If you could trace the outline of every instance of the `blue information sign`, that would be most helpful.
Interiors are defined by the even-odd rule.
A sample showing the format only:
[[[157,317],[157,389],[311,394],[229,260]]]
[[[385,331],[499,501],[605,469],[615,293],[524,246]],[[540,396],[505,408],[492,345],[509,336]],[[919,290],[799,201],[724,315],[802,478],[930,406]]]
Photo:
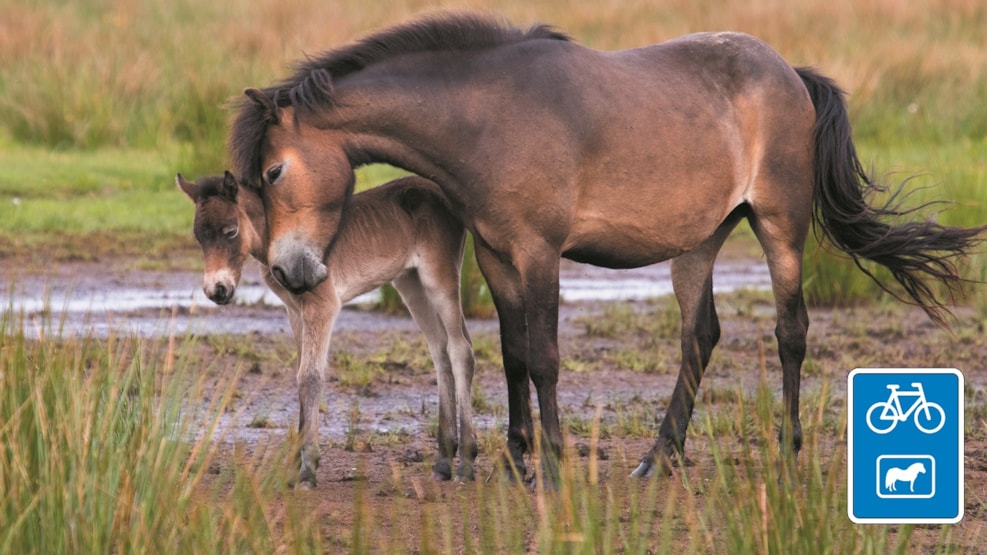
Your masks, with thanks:
[[[857,368],[848,377],[848,516],[855,523],[956,523],[962,519],[964,503],[963,487],[964,381],[962,373],[955,369],[873,369]]]

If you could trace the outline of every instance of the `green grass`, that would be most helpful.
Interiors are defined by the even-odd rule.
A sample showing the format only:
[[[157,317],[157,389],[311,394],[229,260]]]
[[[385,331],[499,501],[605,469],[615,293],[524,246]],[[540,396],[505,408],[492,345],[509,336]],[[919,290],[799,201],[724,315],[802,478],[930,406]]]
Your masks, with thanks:
[[[233,387],[202,406],[188,407],[186,398],[200,398],[203,384],[191,378],[187,349],[176,351],[128,337],[61,339],[50,322],[43,325],[44,340],[27,339],[21,319],[5,310],[0,317],[0,386],[0,521],[0,553],[182,552],[187,553],[273,551],[276,545],[273,530],[267,526],[261,503],[269,499],[271,479],[260,473],[246,472],[261,460],[246,460],[225,483],[232,493],[210,492],[202,486],[218,452],[209,439],[189,440],[200,425],[210,436],[233,394]],[[318,535],[301,535],[300,543],[318,542]]]
[[[777,407],[761,394],[750,400],[725,392],[712,413],[692,427],[691,441],[712,451],[715,468],[642,483],[593,472],[594,461],[569,465],[559,492],[533,492],[483,480],[438,504],[410,497],[399,514],[381,514],[374,509],[371,486],[356,489],[357,522],[340,528],[292,502],[280,516],[264,513],[281,494],[274,462],[284,458],[284,449],[259,450],[223,470],[214,489],[203,488],[219,448],[208,441],[184,440],[191,425],[214,426],[237,391],[235,385],[195,412],[196,423],[180,410],[186,398],[199,398],[200,384],[184,355],[131,337],[60,339],[50,325],[45,340],[27,339],[19,318],[3,312],[0,329],[0,553],[123,552],[309,552],[333,549],[359,552],[454,551],[454,546],[505,552],[904,552],[918,534],[939,536],[925,548],[958,552],[948,529],[851,525],[845,518],[845,479],[836,423],[826,395],[805,399],[806,448],[795,471],[798,487],[788,489],[770,477],[780,461],[773,446]],[[127,252],[153,266],[162,262],[146,252],[185,253],[173,263],[199,268],[191,232],[192,204],[172,185],[176,171],[192,177],[224,170],[225,106],[247,86],[265,85],[285,75],[290,62],[421,12],[427,4],[414,0],[372,4],[350,0],[335,2],[78,2],[14,0],[5,4],[0,22],[0,254],[38,251],[45,262]],[[732,1],[717,4],[680,0],[658,3],[634,0],[607,6],[567,0],[490,0],[484,7],[524,25],[536,20],[553,22],[589,46],[610,49],[649,44],[691,31],[733,28],[763,37],[794,64],[812,64],[850,91],[851,116],[861,158],[880,172],[927,173],[914,184],[931,186],[913,199],[955,201],[940,217],[942,223],[967,226],[987,223],[987,114],[982,107],[987,85],[987,55],[982,39],[987,13],[980,2],[965,0],[936,4],[899,0],[871,3]],[[816,305],[857,305],[888,298],[849,262],[809,247],[805,261],[807,297]],[[601,426],[581,415],[569,424],[583,433],[637,438],[647,434],[652,414],[635,403]],[[463,287],[468,310],[493,312],[468,253]],[[634,314],[611,314],[617,322],[586,323],[593,335],[636,333],[643,327]],[[374,538],[375,525],[396,521],[416,530],[420,546]],[[359,170],[360,189],[403,175],[392,168],[374,166]],[[353,386],[371,384],[382,369],[353,359]],[[963,262],[964,276],[987,281],[987,254]],[[484,452],[494,452],[503,442],[500,423],[480,434]],[[499,348],[493,341],[476,345],[485,365],[500,367]],[[987,323],[987,288],[979,286],[969,298]],[[673,309],[652,315],[651,325],[670,333]],[[982,415],[982,392],[975,392],[970,414]],[[723,431],[745,434],[744,443],[726,439]],[[359,412],[355,405],[352,426],[355,443]],[[452,0],[447,7],[476,6]]]
[[[175,171],[192,177],[224,170],[224,142],[230,103],[247,87],[270,83],[285,75],[291,63],[306,54],[341,45],[371,30],[419,14],[426,6],[414,0],[393,2],[376,10],[353,0],[325,4],[310,0],[292,4],[166,2],[74,3],[14,0],[5,9],[0,31],[0,243],[62,251],[62,257],[85,257],[94,240],[55,247],[50,238],[109,232],[114,238],[100,238],[100,250],[122,251],[139,236],[155,236],[155,246],[191,245],[191,206],[171,185]],[[936,6],[900,0],[851,7],[817,0],[781,6],[767,0],[723,2],[712,9],[705,3],[676,0],[660,5],[632,0],[619,5],[586,7],[571,0],[526,2],[492,0],[483,7],[523,24],[536,20],[554,23],[588,46],[606,49],[634,47],[697,30],[735,29],[761,36],[794,64],[812,64],[850,91],[851,117],[862,158],[880,173],[893,169],[930,175],[915,183],[934,186],[914,200],[952,200],[957,204],[942,215],[942,222],[958,225],[983,225],[987,208],[987,119],[981,106],[987,83],[987,50],[978,47],[987,12],[978,2],[962,1]],[[807,295],[813,304],[842,305],[864,302],[885,295],[845,259],[816,252],[810,243],[806,265]],[[472,314],[493,314],[489,296],[468,253],[463,282],[464,302]],[[360,171],[360,189],[404,174],[392,168],[377,165]],[[987,261],[982,254],[966,262],[964,276],[987,280]],[[987,292],[970,299],[987,314]],[[469,6],[456,0],[442,5],[452,8]]]
[[[871,164],[880,172],[892,172],[886,177],[896,183],[915,175],[908,185],[909,190],[914,191],[909,206],[930,202],[943,202],[909,217],[915,219],[936,215],[939,222],[945,225],[971,227],[987,224],[987,138],[978,142],[967,140],[931,146],[918,144],[894,144],[885,146],[861,145],[860,154],[865,164]],[[827,245],[820,249],[814,238],[810,236],[804,267],[806,297],[810,304],[826,306],[852,306],[891,296],[881,290],[844,255]],[[966,259],[957,262],[962,276],[966,279],[987,281],[987,252],[981,249]],[[987,309],[987,298],[982,287],[971,286],[967,289],[973,294],[970,298],[957,300]],[[865,266],[872,270],[887,284],[894,284],[889,273],[875,264],[865,262]],[[947,294],[939,287],[941,298],[948,299]]]

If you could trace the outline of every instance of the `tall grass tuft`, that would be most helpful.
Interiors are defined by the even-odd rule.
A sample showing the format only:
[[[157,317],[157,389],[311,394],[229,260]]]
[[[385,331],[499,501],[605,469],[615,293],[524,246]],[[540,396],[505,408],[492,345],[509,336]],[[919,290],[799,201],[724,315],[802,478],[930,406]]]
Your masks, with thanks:
[[[0,518],[0,553],[274,552],[285,537],[318,539],[319,534],[276,532],[264,511],[270,504],[270,480],[254,468],[259,461],[248,461],[212,496],[202,486],[211,471],[218,447],[210,438],[218,432],[219,417],[228,404],[234,388],[204,406],[192,405],[184,399],[199,399],[203,382],[188,379],[186,352],[128,337],[60,339],[47,321],[36,329],[40,339],[27,337],[23,319],[5,310],[0,318]]]

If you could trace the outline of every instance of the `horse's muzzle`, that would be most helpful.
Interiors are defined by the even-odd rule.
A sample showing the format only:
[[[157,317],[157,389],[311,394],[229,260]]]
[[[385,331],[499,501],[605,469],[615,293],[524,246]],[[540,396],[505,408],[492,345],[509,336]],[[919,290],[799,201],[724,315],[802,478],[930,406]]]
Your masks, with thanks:
[[[320,260],[306,253],[300,257],[296,257],[295,259],[272,265],[271,270],[272,275],[277,282],[292,293],[297,295],[312,290],[325,280],[327,276],[327,268]]]

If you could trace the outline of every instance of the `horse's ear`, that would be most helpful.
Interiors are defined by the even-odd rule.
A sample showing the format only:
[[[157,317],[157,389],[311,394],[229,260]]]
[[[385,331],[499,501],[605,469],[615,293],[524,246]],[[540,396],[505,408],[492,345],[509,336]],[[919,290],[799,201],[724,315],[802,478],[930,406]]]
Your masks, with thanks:
[[[236,201],[237,193],[239,188],[236,179],[229,170],[225,171],[223,181],[219,189],[220,195],[230,201]]]
[[[197,184],[189,181],[184,178],[180,172],[176,176],[176,185],[181,190],[194,202],[195,202],[198,196],[199,189]]]
[[[247,88],[244,93],[263,113],[263,117],[269,124],[276,125],[280,123],[281,119],[281,111],[270,97],[261,90],[253,88]]]

